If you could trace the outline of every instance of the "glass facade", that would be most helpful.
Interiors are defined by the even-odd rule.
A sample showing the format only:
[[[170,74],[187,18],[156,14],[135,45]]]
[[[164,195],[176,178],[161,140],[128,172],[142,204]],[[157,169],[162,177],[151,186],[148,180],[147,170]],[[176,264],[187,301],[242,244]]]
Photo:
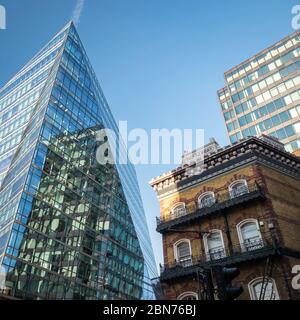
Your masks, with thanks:
[[[230,140],[233,143],[243,138],[250,136],[259,136],[263,134],[274,136],[284,143],[287,150],[291,152],[300,148],[300,32],[297,31],[284,39],[225,73],[226,86],[218,91],[218,95]]]
[[[103,128],[118,129],[73,24],[69,23],[10,81],[0,90],[0,175],[1,179],[0,196],[0,291],[5,294],[24,299],[151,299],[155,298],[150,279],[157,277],[156,266],[134,167],[130,163],[125,165],[99,164],[96,160],[96,152],[101,143],[96,137],[98,131]]]

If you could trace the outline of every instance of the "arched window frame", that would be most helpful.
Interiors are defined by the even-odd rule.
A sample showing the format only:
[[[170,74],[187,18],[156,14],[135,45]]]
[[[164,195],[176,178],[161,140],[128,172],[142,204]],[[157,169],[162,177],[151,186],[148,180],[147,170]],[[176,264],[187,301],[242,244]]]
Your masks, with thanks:
[[[180,202],[176,203],[172,208],[171,211],[171,215],[174,217],[179,217],[185,215],[187,213],[186,210],[186,206],[184,202]],[[180,214],[175,214],[174,211],[176,208],[180,207],[183,206],[183,212]]]
[[[208,238],[211,234],[215,233],[219,233],[221,235],[221,239],[224,253],[221,253],[220,258],[226,257],[225,245],[224,242],[222,230],[218,229],[214,229],[212,230],[211,230],[203,236],[203,240],[206,257],[206,258],[209,262],[211,260],[211,256],[209,251],[208,242]]]
[[[210,191],[206,192],[205,192],[201,194],[198,198],[198,207],[200,208],[204,208],[209,206],[203,206],[202,201],[202,199],[209,195],[212,196],[213,200],[212,206],[214,204],[216,200],[214,192]]]
[[[186,239],[181,239],[176,242],[173,246],[174,258],[176,262],[176,263],[181,264],[179,263],[183,262],[183,266],[188,266],[192,264],[192,253],[191,242],[190,240],[185,238]],[[190,257],[190,259],[182,260],[179,259],[178,254],[178,246],[183,243],[188,243],[189,247]]]
[[[258,284],[262,282],[263,282],[263,277],[259,277],[252,280],[248,283],[248,288],[251,300],[258,300],[259,297],[256,296],[255,287]],[[274,279],[269,277],[267,280],[267,281],[271,281],[273,285],[273,291],[275,292],[275,296],[276,296],[275,300],[280,300],[280,298],[277,287],[276,283]]]
[[[246,224],[251,223],[255,223],[258,231],[258,233],[260,237],[261,243],[259,247],[258,245],[258,248],[262,246],[263,244],[263,240],[262,235],[260,229],[258,220],[253,218],[248,218],[250,219],[246,219],[238,223],[236,227],[237,229],[238,236],[240,245],[243,252],[248,250],[247,249],[245,246],[245,245],[242,233],[242,227]]]
[[[194,292],[190,291],[186,292],[185,292],[181,294],[177,297],[177,300],[184,300],[184,298],[188,297],[192,297],[196,298],[197,301],[198,299],[198,294]]]
[[[228,190],[229,188],[230,197],[232,198],[236,198],[234,197],[240,196],[235,194],[234,193],[234,189],[237,184],[243,184],[245,187],[245,193],[247,192],[248,193],[249,191],[248,184],[246,180],[244,179],[240,179],[235,181],[230,184]],[[239,194],[241,195],[244,194],[244,193]]]

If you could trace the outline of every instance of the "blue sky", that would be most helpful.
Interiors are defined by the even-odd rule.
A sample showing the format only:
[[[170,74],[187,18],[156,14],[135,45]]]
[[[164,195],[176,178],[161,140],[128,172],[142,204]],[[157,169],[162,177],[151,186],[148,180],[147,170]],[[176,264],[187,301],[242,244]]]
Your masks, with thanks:
[[[147,130],[154,128],[201,128],[205,129],[205,140],[214,136],[221,145],[228,145],[228,140],[216,93],[224,84],[222,73],[280,39],[293,31],[291,24],[292,17],[291,8],[300,2],[287,0],[254,0],[250,1],[232,0],[223,1],[177,0],[85,0],[78,30],[113,113],[117,120],[127,120],[130,128],[143,128]],[[18,71],[71,17],[77,0],[0,0],[0,5],[6,6],[7,16],[7,30],[0,30],[0,87]],[[155,194],[148,184],[148,180],[174,167],[163,165],[145,165],[136,167],[157,263],[162,261],[162,246],[160,237],[155,230],[155,216],[159,216],[159,207]]]

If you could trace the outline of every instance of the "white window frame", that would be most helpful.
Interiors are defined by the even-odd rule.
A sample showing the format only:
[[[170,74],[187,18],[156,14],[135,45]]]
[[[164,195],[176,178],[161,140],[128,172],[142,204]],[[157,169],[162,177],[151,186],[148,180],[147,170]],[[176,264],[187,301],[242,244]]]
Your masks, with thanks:
[[[205,208],[205,206],[203,206],[201,201],[202,201],[203,198],[209,195],[211,195],[214,200],[214,201],[213,205],[214,204],[216,200],[214,192],[210,191],[206,192],[205,192],[201,194],[198,198],[198,207],[201,208]]]
[[[206,260],[209,261],[211,260],[210,257],[209,249],[208,244],[208,237],[213,233],[219,233],[221,235],[221,239],[224,252],[224,257],[226,257],[226,253],[222,230],[218,229],[213,229],[208,232],[209,233],[204,234],[203,239],[204,247],[206,256]]]
[[[258,220],[254,218],[249,218],[244,220],[243,220],[236,225],[238,235],[240,246],[243,252],[247,251],[247,249],[244,245],[244,241],[241,228],[246,224],[249,223],[255,223],[261,240],[263,245],[263,240],[262,235],[260,229]]]
[[[185,212],[185,214],[179,215],[177,216],[182,216],[186,214],[187,213],[186,210],[186,206],[184,202],[179,202],[174,205],[173,206],[171,210],[171,216],[176,217],[175,213],[174,215],[174,210],[178,207],[183,205]]]
[[[255,286],[263,281],[263,277],[259,277],[252,280],[248,283],[248,288],[251,300],[257,300],[256,293],[254,288]],[[280,300],[280,298],[277,287],[275,280],[273,278],[268,277],[265,281],[272,281],[273,285],[273,291],[274,291],[276,296],[275,300]]]
[[[179,260],[178,253],[178,245],[180,245],[182,243],[188,243],[189,247],[191,262],[192,265],[192,253],[191,242],[190,240],[185,238],[186,239],[181,239],[176,242],[173,246],[174,258],[176,262],[176,263],[180,263],[181,261]]]
[[[190,291],[186,292],[185,292],[181,294],[177,297],[177,300],[182,300],[187,297],[191,296],[196,298],[197,301],[198,299],[198,294],[194,292]]]
[[[248,184],[246,180],[244,179],[239,179],[241,180],[236,180],[230,184],[228,190],[229,188],[230,197],[233,198],[237,197],[238,196],[233,196],[233,190],[235,186],[235,185],[243,183],[246,188],[247,188],[248,192],[249,192]]]

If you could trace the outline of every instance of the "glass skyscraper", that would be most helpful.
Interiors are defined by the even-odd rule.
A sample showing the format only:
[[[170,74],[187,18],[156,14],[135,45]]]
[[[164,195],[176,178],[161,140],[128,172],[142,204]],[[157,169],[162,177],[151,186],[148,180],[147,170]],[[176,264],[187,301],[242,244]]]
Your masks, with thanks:
[[[297,31],[235,67],[225,73],[225,87],[218,91],[218,95],[230,140],[233,143],[243,138],[250,136],[259,136],[263,134],[274,136],[284,143],[287,150],[292,152],[300,148],[300,32]]]
[[[117,133],[118,129],[75,28],[71,21],[0,90],[0,271],[0,292],[5,295],[24,299],[155,299],[150,279],[157,278],[156,266],[134,167],[130,164],[98,164],[95,153],[102,142],[97,140],[97,131],[107,127]]]

